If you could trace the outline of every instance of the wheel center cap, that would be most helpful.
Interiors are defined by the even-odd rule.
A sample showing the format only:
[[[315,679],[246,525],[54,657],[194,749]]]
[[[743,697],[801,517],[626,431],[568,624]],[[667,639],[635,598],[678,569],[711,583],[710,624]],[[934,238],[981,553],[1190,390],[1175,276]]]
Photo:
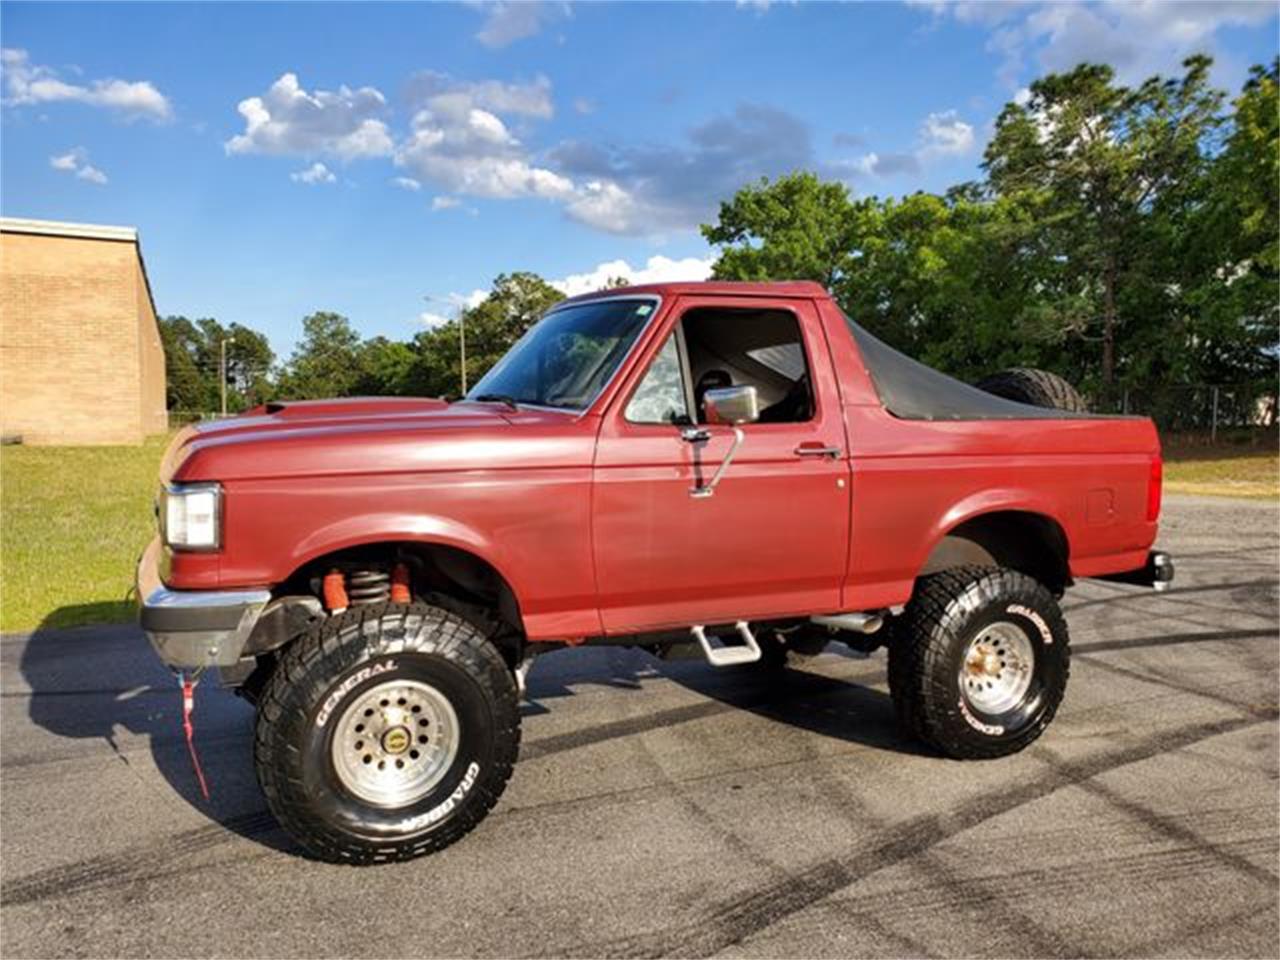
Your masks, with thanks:
[[[965,667],[970,674],[976,676],[987,676],[994,677],[1000,674],[1001,668],[999,655],[990,650],[979,648],[971,653],[966,661]]]
[[[403,726],[397,726],[389,729],[384,733],[381,739],[382,748],[386,753],[394,755],[403,753],[408,749],[411,741],[410,731]]]

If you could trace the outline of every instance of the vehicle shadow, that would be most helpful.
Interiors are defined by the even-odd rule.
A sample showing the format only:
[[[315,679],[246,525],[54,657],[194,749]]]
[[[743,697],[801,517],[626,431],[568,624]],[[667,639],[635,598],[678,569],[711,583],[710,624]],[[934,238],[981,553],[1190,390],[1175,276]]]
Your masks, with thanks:
[[[842,664],[834,671],[820,672],[818,659],[799,658],[785,669],[769,672],[747,667],[715,668],[700,657],[665,661],[634,648],[604,647],[573,651],[560,651],[537,658],[529,677],[526,716],[548,711],[543,701],[573,694],[572,685],[589,684],[640,690],[647,680],[666,678],[724,708],[744,710],[810,733],[884,750],[913,755],[937,755],[901,732],[889,694],[868,684],[883,675],[883,661],[859,659],[839,643],[832,643],[822,657],[827,668],[835,658],[867,666],[855,679],[832,676],[830,672],[849,673],[853,664]],[[586,731],[556,739],[573,746],[633,735],[711,713],[694,706],[655,711],[603,726],[598,732]],[[543,748],[537,755],[555,751]]]
[[[51,613],[23,643],[17,667],[29,691],[28,714],[33,725],[59,739],[102,742],[128,767],[149,756],[157,771],[174,793],[221,827],[276,849],[294,852],[298,849],[268,814],[253,771],[253,710],[248,704],[218,686],[212,674],[197,684],[194,720],[196,750],[210,790],[209,800],[202,797],[182,728],[181,694],[177,679],[156,658],[143,634],[132,623],[65,628],[56,624],[84,621],[113,612],[115,604],[67,606]]]
[[[253,708],[208,677],[196,688],[195,743],[211,796],[206,800],[201,794],[181,726],[181,694],[176,678],[158,661],[142,633],[132,624],[67,627],[49,625],[85,621],[112,611],[89,604],[55,610],[25,641],[6,638],[5,668],[14,645],[20,645],[16,666],[29,692],[28,715],[34,727],[63,741],[101,741],[126,767],[148,758],[173,793],[222,829],[277,850],[297,854],[301,851],[268,814],[253,771]],[[668,679],[705,698],[699,703],[673,709],[658,709],[526,744],[521,756],[545,756],[588,744],[616,740],[726,710],[744,710],[815,734],[902,753],[919,753],[922,749],[899,732],[889,697],[876,688],[801,667],[767,675],[743,668],[719,670],[700,660],[662,661],[634,648],[602,647],[556,652],[536,660],[521,713],[530,717],[553,710],[556,698],[570,696],[583,685],[638,692],[655,680]],[[5,753],[12,752],[13,738],[6,738]]]

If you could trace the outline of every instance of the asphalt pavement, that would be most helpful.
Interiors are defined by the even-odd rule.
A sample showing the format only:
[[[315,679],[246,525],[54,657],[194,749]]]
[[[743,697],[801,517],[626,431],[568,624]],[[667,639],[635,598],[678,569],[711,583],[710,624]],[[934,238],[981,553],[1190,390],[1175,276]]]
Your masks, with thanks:
[[[531,673],[521,758],[499,807],[467,839],[438,855],[406,864],[358,869],[307,861],[273,822],[255,784],[251,762],[252,710],[209,684],[198,689],[197,738],[213,799],[200,799],[181,737],[177,688],[132,626],[43,632],[0,639],[0,952],[6,957],[47,956],[1129,956],[1280,956],[1280,771],[1279,511],[1274,503],[1169,497],[1160,542],[1177,561],[1177,589],[1166,594],[1098,581],[1078,585],[1064,598],[1075,654],[1064,707],[1046,735],[1023,755],[992,762],[953,762],[929,754],[898,733],[887,693],[883,651],[864,660],[833,649],[791,671],[777,688],[694,661],[664,663],[625,648],[566,651],[539,659]]]

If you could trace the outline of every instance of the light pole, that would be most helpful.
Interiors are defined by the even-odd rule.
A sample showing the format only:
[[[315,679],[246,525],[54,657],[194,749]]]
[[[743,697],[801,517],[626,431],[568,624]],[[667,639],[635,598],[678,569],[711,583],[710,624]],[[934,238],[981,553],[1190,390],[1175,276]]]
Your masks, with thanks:
[[[228,343],[234,343],[234,336],[220,339],[220,387],[221,413],[222,417],[226,417],[227,413],[227,372],[226,347]]]

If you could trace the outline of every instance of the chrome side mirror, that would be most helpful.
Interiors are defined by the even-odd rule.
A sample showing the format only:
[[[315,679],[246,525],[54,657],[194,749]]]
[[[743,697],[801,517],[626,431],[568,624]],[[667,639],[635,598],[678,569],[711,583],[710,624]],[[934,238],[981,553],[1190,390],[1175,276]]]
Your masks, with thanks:
[[[710,481],[704,486],[696,486],[689,491],[693,498],[706,498],[712,496],[745,438],[740,424],[755,422],[759,417],[759,403],[757,390],[754,386],[743,385],[707,390],[703,399],[706,420],[708,424],[732,425],[734,438],[732,443]],[[703,441],[710,439],[709,431],[701,430],[699,439]]]
[[[760,415],[758,392],[754,386],[746,385],[739,385],[708,390],[704,396],[704,407],[706,421],[711,424],[737,425],[757,421]]]

